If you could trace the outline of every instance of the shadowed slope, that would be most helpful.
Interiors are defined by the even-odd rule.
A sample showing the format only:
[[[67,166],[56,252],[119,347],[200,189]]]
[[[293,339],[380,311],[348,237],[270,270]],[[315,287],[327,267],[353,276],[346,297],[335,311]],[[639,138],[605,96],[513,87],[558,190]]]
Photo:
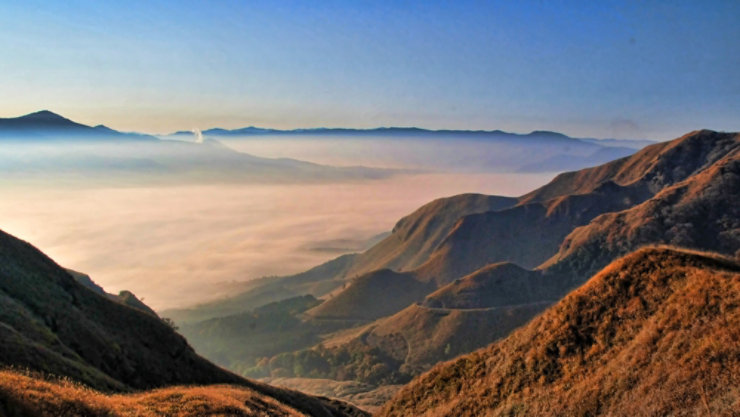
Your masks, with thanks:
[[[362,276],[352,281],[347,288],[320,305],[306,312],[309,317],[323,319],[338,319],[352,321],[368,321],[392,314],[413,302],[422,300],[432,289],[430,285],[417,281],[412,273],[398,273],[387,269],[383,269]]]
[[[127,391],[153,388],[177,384],[202,384],[229,383],[246,386],[267,398],[272,398],[310,415],[327,416],[358,415],[358,411],[346,405],[248,381],[218,367],[198,356],[180,335],[156,316],[113,300],[80,284],[66,271],[31,245],[0,231],[0,364],[24,368],[69,378],[104,391]]]
[[[3,341],[0,362],[9,365],[20,365],[41,371],[70,376],[94,387],[106,389],[147,388],[178,383],[238,382],[240,378],[217,367],[197,356],[182,338],[156,317],[108,299],[80,285],[63,269],[30,245],[0,231],[0,297],[4,306],[0,320],[3,325]]]
[[[737,342],[740,337],[740,264],[704,254],[662,248],[641,250],[615,262],[531,323],[502,341],[467,356],[439,365],[404,388],[381,412],[380,416],[572,415],[576,416],[599,415],[664,415],[676,413],[726,415],[740,406],[740,348]]]

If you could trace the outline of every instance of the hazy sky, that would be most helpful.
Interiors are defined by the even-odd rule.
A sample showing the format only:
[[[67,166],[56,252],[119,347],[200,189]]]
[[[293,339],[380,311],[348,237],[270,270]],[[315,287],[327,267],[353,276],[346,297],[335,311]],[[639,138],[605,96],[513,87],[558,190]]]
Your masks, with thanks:
[[[432,128],[501,129],[521,132],[547,128],[578,136],[670,138],[697,128],[740,131],[740,1],[500,1],[496,2],[362,1],[291,2],[287,1],[28,1],[4,2],[0,6],[0,116],[14,116],[45,108],[88,124],[103,123],[117,129],[162,133],[178,129],[255,125],[283,128],[325,126],[371,127],[381,125],[414,125]]]

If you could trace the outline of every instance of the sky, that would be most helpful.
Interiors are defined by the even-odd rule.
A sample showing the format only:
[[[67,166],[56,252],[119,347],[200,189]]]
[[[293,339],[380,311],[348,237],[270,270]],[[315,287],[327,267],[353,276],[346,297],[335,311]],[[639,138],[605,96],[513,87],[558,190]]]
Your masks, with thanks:
[[[234,128],[253,125],[273,128],[415,126],[437,129],[500,129],[517,132],[545,129],[582,137],[668,139],[698,128],[740,131],[740,1],[690,1],[324,1],[319,2],[267,1],[38,1],[2,1],[0,11],[0,117],[12,117],[46,108],[88,125],[104,124],[117,130],[157,133],[215,127]]]

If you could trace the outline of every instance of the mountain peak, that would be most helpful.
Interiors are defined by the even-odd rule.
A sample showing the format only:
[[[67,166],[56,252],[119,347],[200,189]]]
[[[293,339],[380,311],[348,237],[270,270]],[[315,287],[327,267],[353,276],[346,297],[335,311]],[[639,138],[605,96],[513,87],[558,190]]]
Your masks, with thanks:
[[[43,110],[35,112],[19,117],[24,119],[28,119],[48,121],[71,121],[62,116],[48,110]]]

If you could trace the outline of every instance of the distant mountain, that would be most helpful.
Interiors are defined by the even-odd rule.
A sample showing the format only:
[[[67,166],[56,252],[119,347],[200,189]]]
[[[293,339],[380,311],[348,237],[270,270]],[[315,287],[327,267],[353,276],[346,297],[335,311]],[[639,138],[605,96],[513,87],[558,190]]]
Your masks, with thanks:
[[[740,264],[714,255],[669,249],[643,249],[614,262],[525,327],[489,347],[438,366],[411,383],[383,408],[379,416],[518,416],[603,415],[624,416],[647,415],[729,415],[740,403],[736,378],[740,370],[740,348],[736,340],[740,327]]]
[[[120,139],[157,140],[152,136],[134,133],[125,133],[119,132],[102,125],[92,127],[75,122],[47,110],[41,111],[14,118],[0,118],[0,140],[41,140],[68,139],[72,137],[78,140],[87,140],[94,139],[103,140]]]
[[[119,132],[103,126],[90,127],[72,121],[47,110],[16,118],[0,119],[0,140],[8,145],[0,148],[0,172],[3,180],[17,183],[27,181],[35,183],[43,179],[46,183],[95,184],[181,183],[236,182],[314,182],[386,178],[406,171],[357,167],[332,167],[284,158],[276,159],[262,158],[235,151],[213,140],[196,143],[160,139],[146,135]]]
[[[407,273],[406,278],[424,282],[434,281],[439,287],[489,264],[508,261],[529,268],[537,267],[558,253],[567,236],[578,231],[577,227],[600,222],[604,213],[615,213],[635,207],[655,207],[666,198],[659,192],[687,179],[706,187],[707,181],[722,185],[726,191],[722,195],[693,193],[687,198],[698,198],[693,204],[717,207],[717,212],[725,221],[709,229],[696,227],[709,219],[694,218],[697,234],[705,233],[703,240],[694,242],[671,239],[668,223],[663,223],[662,213],[645,214],[645,219],[656,219],[658,229],[640,243],[667,243],[726,252],[731,244],[738,244],[735,229],[740,215],[732,207],[735,202],[738,188],[734,181],[734,167],[740,163],[740,135],[700,131],[669,142],[653,145],[631,156],[597,167],[560,175],[543,187],[519,198],[519,203],[512,207],[456,216],[448,213],[427,214],[433,219],[458,217],[453,226],[437,241],[432,240],[432,251],[420,251],[414,268],[376,262],[364,264],[364,258],[385,259],[396,250],[392,242],[405,242],[401,227],[379,244],[355,258],[353,264],[359,267],[349,269],[349,274],[367,274],[374,269],[390,267]],[[353,294],[351,287],[316,309],[324,317],[363,317],[362,303],[343,299]],[[581,270],[583,279],[616,257],[627,252],[623,250],[618,253],[606,253],[590,270]],[[631,242],[635,237],[631,235],[609,240],[622,247],[637,248]],[[422,227],[414,232],[422,236],[435,236],[434,228]],[[408,295],[390,292],[386,297],[399,297],[409,300]],[[331,305],[356,306],[355,310],[345,307],[332,312]],[[707,174],[720,171],[726,175],[706,179]],[[375,251],[390,247],[382,256]],[[655,197],[655,203],[640,204]],[[592,250],[602,254],[597,244]],[[728,242],[719,248],[716,242]]]
[[[486,139],[507,139],[518,138],[526,140],[555,141],[582,141],[602,145],[618,147],[640,148],[656,142],[642,140],[612,139],[573,138],[558,132],[539,130],[524,134],[515,133],[498,130],[464,130],[444,129],[436,130],[413,127],[382,127],[362,129],[354,128],[328,128],[324,127],[291,129],[285,130],[250,126],[242,128],[232,129],[214,128],[201,131],[203,135],[216,137],[223,136],[232,136],[285,135],[289,136],[314,135],[328,136],[333,135],[356,136],[429,137],[462,137]],[[178,131],[171,134],[171,136],[193,136],[193,131]]]
[[[586,139],[573,138],[557,132],[535,131],[525,134],[510,133],[499,130],[488,131],[456,130],[431,130],[412,127],[398,127],[363,129],[329,128],[283,130],[250,127],[236,130],[212,129],[197,133],[203,137],[223,140],[235,147],[247,146],[250,139],[258,141],[302,140],[321,146],[322,141],[340,140],[352,145],[336,153],[340,156],[357,157],[351,150],[355,147],[361,152],[362,141],[372,142],[374,146],[370,153],[371,157],[382,149],[384,153],[383,164],[441,171],[470,172],[558,172],[596,165],[628,155],[652,142],[643,141]],[[193,137],[194,133],[181,131],[171,137]]]
[[[123,392],[175,385],[232,384],[243,386],[264,401],[282,404],[306,415],[321,416],[363,415],[359,411],[347,405],[283,390],[246,380],[216,366],[197,355],[182,337],[157,316],[129,306],[126,301],[115,301],[93,288],[80,284],[66,271],[31,245],[0,231],[0,361],[0,365],[40,372],[58,377],[65,377],[99,390]],[[51,403],[39,409],[40,400],[27,397],[31,391],[19,390],[17,386],[2,383],[0,387],[0,413],[12,415],[66,415],[64,402],[55,396],[65,395],[65,389],[57,388],[61,394],[50,396]],[[1,379],[15,378],[30,387],[44,384],[5,374]],[[80,399],[70,398],[67,406],[80,406]],[[170,404],[178,402],[178,398],[169,398]]]

